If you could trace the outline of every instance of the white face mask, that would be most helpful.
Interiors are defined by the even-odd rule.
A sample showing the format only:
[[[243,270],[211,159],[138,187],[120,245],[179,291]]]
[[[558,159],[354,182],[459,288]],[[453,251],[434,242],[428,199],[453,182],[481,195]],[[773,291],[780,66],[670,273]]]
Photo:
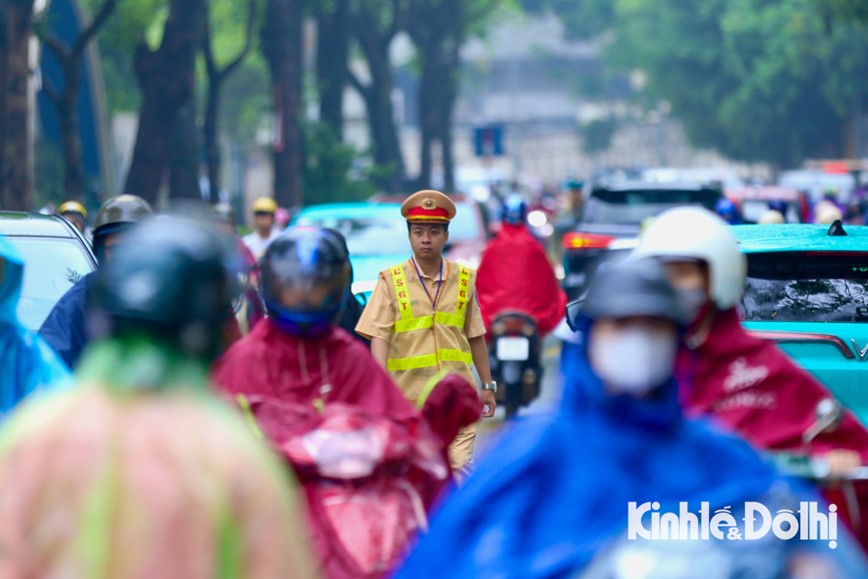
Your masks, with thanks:
[[[592,331],[589,354],[590,362],[594,370],[608,387],[622,393],[642,396],[661,384],[672,375],[677,347],[676,339],[671,334],[646,328],[628,326],[614,333],[594,336]]]

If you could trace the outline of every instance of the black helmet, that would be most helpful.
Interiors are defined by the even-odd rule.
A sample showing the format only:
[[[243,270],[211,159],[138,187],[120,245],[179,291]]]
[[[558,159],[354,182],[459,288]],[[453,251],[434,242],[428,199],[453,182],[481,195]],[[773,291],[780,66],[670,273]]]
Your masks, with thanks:
[[[98,261],[103,262],[103,255],[104,243],[107,236],[122,231],[134,223],[138,222],[152,215],[151,206],[143,199],[134,195],[125,194],[113,197],[104,202],[97,214],[94,222],[93,237],[93,245]]]
[[[113,257],[99,272],[93,295],[97,312],[104,314],[96,323],[97,332],[116,335],[141,334],[173,344],[185,354],[205,358],[214,357],[219,347],[221,326],[230,311],[230,300],[236,293],[236,277],[232,269],[232,250],[229,243],[215,231],[200,222],[180,217],[160,216],[145,222],[129,233],[113,253]]]
[[[261,261],[260,283],[262,295],[269,315],[273,322],[286,332],[299,337],[312,338],[324,335],[342,314],[348,295],[347,289],[350,277],[350,266],[347,253],[335,236],[320,229],[289,230],[271,243]]]
[[[684,315],[675,290],[669,281],[663,265],[654,259],[625,260],[598,272],[579,307],[580,313],[593,320],[622,318],[637,316],[651,316],[669,320],[680,326],[685,323]]]

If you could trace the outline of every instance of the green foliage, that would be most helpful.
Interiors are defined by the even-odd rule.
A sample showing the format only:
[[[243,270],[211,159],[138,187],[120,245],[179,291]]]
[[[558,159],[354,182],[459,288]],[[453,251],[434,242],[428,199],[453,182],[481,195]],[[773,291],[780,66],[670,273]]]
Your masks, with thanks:
[[[375,189],[371,184],[369,172],[361,169],[357,166],[359,154],[353,147],[340,142],[332,130],[324,123],[313,122],[305,124],[305,164],[304,171],[305,193],[305,204],[315,204],[363,200],[375,193]]]
[[[868,39],[863,30],[842,20],[829,27],[816,0],[705,0],[696,3],[677,0],[584,0],[576,3],[565,0],[524,0],[530,10],[557,9],[574,36],[600,35],[605,31],[610,32],[604,52],[607,64],[624,72],[643,70],[648,80],[643,95],[652,105],[661,100],[670,103],[673,114],[684,122],[690,140],[697,146],[714,147],[733,158],[785,165],[798,163],[807,156],[842,155],[846,124],[859,97],[868,96]]]
[[[605,118],[591,121],[583,124],[580,129],[582,140],[582,147],[585,152],[590,154],[602,152],[608,149],[617,130],[618,126],[617,120],[613,118]]]

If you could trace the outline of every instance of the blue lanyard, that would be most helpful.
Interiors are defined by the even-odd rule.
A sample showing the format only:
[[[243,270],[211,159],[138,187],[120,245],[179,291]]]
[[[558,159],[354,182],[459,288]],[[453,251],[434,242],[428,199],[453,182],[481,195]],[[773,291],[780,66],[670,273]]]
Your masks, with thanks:
[[[436,311],[436,306],[443,283],[443,261],[441,257],[439,281],[435,296],[433,300],[432,299],[416,262],[414,257],[410,259],[413,264],[420,282],[432,306],[432,311]]]

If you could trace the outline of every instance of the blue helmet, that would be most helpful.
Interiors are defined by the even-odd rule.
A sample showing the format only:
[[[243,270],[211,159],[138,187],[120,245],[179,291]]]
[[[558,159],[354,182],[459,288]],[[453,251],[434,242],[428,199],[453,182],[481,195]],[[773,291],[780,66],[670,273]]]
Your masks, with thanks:
[[[347,252],[333,234],[320,229],[297,229],[285,232],[271,243],[261,261],[260,285],[264,302],[270,318],[280,329],[292,335],[303,338],[316,338],[326,334],[341,315],[347,302],[351,271]]]
[[[511,194],[504,202],[502,210],[502,222],[511,225],[521,225],[525,223],[527,214],[527,204],[521,196],[516,194]]]
[[[717,202],[715,210],[718,215],[728,223],[732,225],[742,224],[742,218],[739,209],[735,203],[726,197],[723,197]]]

